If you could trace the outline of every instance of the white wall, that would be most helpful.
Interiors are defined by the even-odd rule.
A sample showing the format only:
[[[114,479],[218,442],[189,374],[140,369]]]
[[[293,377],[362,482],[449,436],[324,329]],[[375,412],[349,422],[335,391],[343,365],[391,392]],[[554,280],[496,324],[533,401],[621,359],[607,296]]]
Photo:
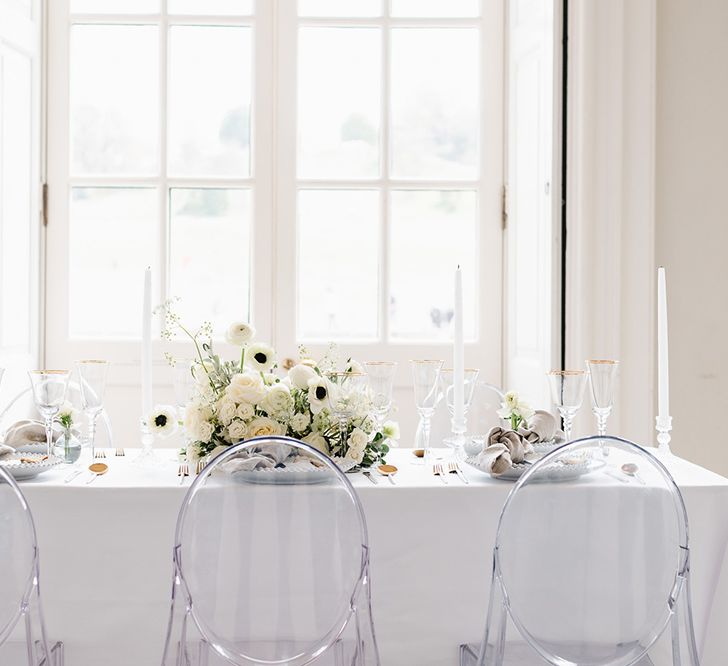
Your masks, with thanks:
[[[728,442],[720,430],[728,409],[728,215],[728,4],[725,0],[658,0],[657,7],[657,27],[656,259],[667,267],[670,331],[671,409],[673,417],[673,450],[681,455],[728,476]]]

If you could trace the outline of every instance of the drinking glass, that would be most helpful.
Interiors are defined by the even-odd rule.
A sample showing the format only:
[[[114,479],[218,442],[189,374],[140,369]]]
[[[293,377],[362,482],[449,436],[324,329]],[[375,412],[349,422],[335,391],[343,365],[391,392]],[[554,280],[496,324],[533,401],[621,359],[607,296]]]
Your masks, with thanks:
[[[455,457],[462,451],[466,440],[465,435],[467,428],[467,414],[471,405],[475,387],[479,373],[479,369],[464,369],[464,412],[462,422],[456,422],[455,417],[454,392],[454,369],[441,369],[439,375],[441,388],[451,419],[453,436],[443,439],[446,445],[453,448]]]
[[[397,365],[395,362],[379,361],[370,361],[362,364],[367,375],[370,394],[377,427],[378,431],[382,429],[385,420],[391,408],[394,379]]]
[[[46,433],[47,455],[50,456],[52,451],[53,421],[65,401],[70,372],[66,370],[36,370],[29,371],[29,375],[35,406],[44,420]]]
[[[367,374],[358,372],[331,372],[326,374],[331,383],[328,399],[332,415],[338,420],[341,446],[340,455],[345,456],[347,449],[347,437],[349,422],[366,390],[367,384]]]
[[[586,383],[587,373],[582,370],[554,370],[547,373],[553,402],[557,407],[564,424],[565,441],[570,441],[574,417],[582,405]]]
[[[607,429],[607,420],[613,408],[615,382],[618,368],[618,360],[587,360],[586,363],[590,378],[592,408],[597,420],[597,435],[602,436],[606,435]],[[604,447],[603,451],[606,457],[609,448]]]
[[[87,435],[92,461],[95,455],[95,436],[97,419],[103,408],[103,402],[109,363],[104,360],[80,360],[75,363],[79,378],[79,385],[82,409],[87,418],[88,431]]]
[[[440,360],[412,360],[411,365],[413,377],[415,404],[419,414],[420,420],[419,430],[421,434],[422,447],[424,451],[422,459],[423,464],[429,463],[431,458],[430,441],[430,435],[431,419],[439,399],[439,377],[444,361]]]
[[[187,405],[191,402],[195,395],[197,388],[197,383],[193,371],[193,362],[189,360],[184,361],[179,361],[175,364],[173,377],[175,401],[181,419],[184,423],[184,417]]]

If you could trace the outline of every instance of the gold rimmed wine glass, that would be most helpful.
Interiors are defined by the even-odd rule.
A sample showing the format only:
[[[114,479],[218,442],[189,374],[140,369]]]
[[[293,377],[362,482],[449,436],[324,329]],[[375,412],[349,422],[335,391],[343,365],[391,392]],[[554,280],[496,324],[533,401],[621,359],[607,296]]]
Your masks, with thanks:
[[[69,380],[70,372],[66,370],[31,370],[29,374],[35,406],[43,418],[46,432],[47,456],[51,455],[53,440],[53,421],[65,401]]]
[[[592,409],[597,421],[597,434],[605,437],[607,430],[607,420],[613,408],[614,398],[614,392],[619,362],[615,360],[608,360],[595,359],[585,361],[589,372],[591,392]],[[608,455],[608,448],[603,448],[604,455]]]
[[[87,418],[88,431],[87,435],[91,452],[91,459],[95,458],[95,435],[97,418],[103,410],[103,405],[109,362],[105,360],[80,360],[75,363],[78,374],[82,409]]]
[[[547,373],[552,399],[558,410],[563,420],[565,437],[567,442],[571,440],[571,436],[574,417],[582,405],[586,383],[587,373],[583,370],[554,370]]]
[[[368,377],[368,385],[377,427],[378,431],[382,428],[385,420],[392,406],[392,397],[394,381],[397,365],[395,362],[383,361],[369,361],[362,364],[365,371]]]
[[[424,454],[422,458],[422,464],[428,464],[431,458],[430,441],[431,420],[439,400],[439,382],[440,372],[444,363],[444,360],[410,360],[412,370],[415,402],[420,418],[418,429],[421,433]]]

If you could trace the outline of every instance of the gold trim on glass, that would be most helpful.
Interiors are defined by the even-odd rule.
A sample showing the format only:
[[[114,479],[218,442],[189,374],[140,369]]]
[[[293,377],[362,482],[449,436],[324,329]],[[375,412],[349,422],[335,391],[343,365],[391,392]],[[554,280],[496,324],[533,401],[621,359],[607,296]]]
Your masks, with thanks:
[[[553,370],[546,373],[547,375],[560,376],[572,376],[585,375],[587,371],[581,370]]]
[[[592,359],[588,359],[586,362],[590,364],[605,364],[614,365],[619,364],[619,360],[610,360]]]

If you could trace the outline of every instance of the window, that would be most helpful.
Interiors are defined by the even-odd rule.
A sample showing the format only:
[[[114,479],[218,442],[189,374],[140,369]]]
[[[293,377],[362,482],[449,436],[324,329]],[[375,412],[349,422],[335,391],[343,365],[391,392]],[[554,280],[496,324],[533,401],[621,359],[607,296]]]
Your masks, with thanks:
[[[395,356],[402,360],[449,343],[452,328],[453,274],[459,263],[464,271],[467,334],[473,358],[497,382],[500,376],[501,280],[501,190],[503,179],[503,6],[478,0],[282,0],[278,3],[226,0],[62,0],[50,4],[51,222],[49,227],[48,356],[62,364],[92,349],[122,364],[138,360],[142,271],[153,265],[155,300],[181,296],[181,313],[192,323],[209,318],[220,331],[229,320],[247,318],[287,356],[303,341],[315,350],[334,339],[360,357]]]

